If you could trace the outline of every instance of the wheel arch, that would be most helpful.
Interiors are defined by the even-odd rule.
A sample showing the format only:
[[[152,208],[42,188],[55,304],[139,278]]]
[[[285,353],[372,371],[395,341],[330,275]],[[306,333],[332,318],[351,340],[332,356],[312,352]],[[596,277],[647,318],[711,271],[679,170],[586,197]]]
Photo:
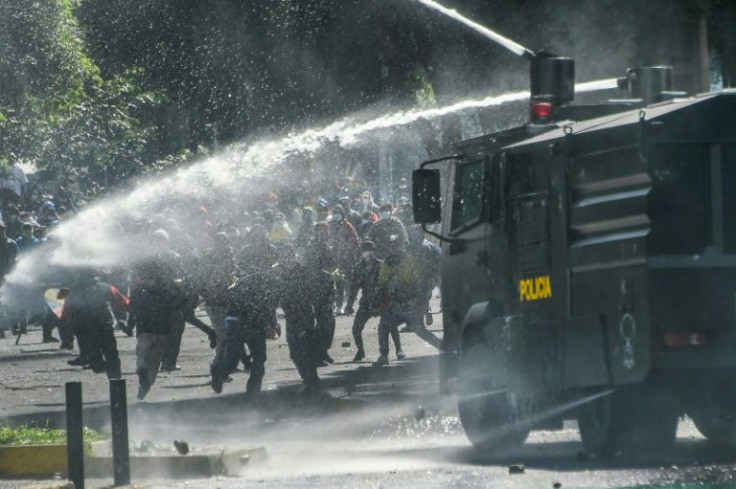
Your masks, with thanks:
[[[476,340],[481,339],[486,343],[488,343],[485,329],[488,325],[490,321],[494,316],[495,306],[489,301],[473,304],[467,312],[462,322],[461,335],[461,340],[460,347],[462,356],[462,349],[467,347],[467,341],[472,338]]]

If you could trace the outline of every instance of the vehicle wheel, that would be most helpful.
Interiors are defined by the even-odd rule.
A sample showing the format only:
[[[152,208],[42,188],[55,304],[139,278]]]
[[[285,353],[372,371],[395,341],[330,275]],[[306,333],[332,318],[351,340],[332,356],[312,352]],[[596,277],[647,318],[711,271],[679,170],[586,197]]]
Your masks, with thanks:
[[[585,452],[593,456],[602,456],[610,452],[615,444],[614,440],[615,436],[614,408],[612,400],[612,395],[608,394],[598,398],[581,406],[578,413],[578,423],[580,435]]]
[[[460,420],[467,436],[474,446],[485,451],[496,451],[500,448],[511,448],[523,445],[530,431],[519,422],[516,410],[506,389],[494,384],[491,374],[500,372],[492,359],[492,353],[486,345],[479,341],[470,344],[462,353],[460,367],[460,378],[461,384],[459,406]]]
[[[659,389],[641,385],[633,387],[626,387],[609,395],[602,396],[580,407],[578,421],[580,434],[585,451],[594,456],[617,457],[625,456],[660,455],[667,452],[674,445],[679,417],[677,411],[672,408],[675,404],[666,393]]]

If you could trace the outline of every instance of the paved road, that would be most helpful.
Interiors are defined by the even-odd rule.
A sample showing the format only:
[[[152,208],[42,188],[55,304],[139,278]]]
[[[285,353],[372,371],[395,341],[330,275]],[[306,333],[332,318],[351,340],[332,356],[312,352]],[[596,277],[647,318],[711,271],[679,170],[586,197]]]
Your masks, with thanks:
[[[8,333],[0,342],[0,419],[28,415],[35,415],[62,410],[64,406],[64,382],[80,380],[83,384],[83,397],[85,405],[91,407],[105,405],[109,398],[106,376],[66,365],[66,361],[74,357],[76,352],[60,351],[57,344],[41,344],[41,331],[32,327],[28,334],[21,337],[19,344],[15,345],[16,338]],[[216,396],[209,385],[209,367],[213,354],[206,336],[194,327],[188,326],[185,332],[179,362],[182,368],[180,372],[162,373],[146,399],[145,403],[156,403],[209,398]],[[350,362],[356,352],[351,333],[352,318],[338,316],[336,335],[331,352],[336,364],[320,369],[320,375],[328,379],[343,376],[353,371],[369,369],[377,356],[377,319],[372,319],[363,333],[368,357],[361,363]],[[300,381],[289,355],[284,336],[268,343],[266,373],[263,389],[270,390],[299,385]],[[128,380],[128,400],[135,404],[137,380],[135,373],[135,340],[118,331],[117,338],[124,378]],[[400,368],[414,358],[437,354],[436,350],[412,334],[402,334],[403,348],[409,359],[398,363],[392,355],[391,361],[395,364],[383,369]],[[235,373],[233,383],[225,384],[224,393],[244,393],[246,377],[243,373]],[[334,396],[345,396],[345,384],[327,382]],[[437,370],[428,372],[425,381],[432,384],[429,389],[437,391]],[[441,336],[441,315],[436,314],[437,322],[430,328]]]
[[[208,385],[207,371],[211,354],[204,336],[193,328],[187,329],[181,360],[183,371],[164,375],[154,387],[147,402],[135,402],[133,338],[119,337],[125,375],[129,379],[130,439],[135,445],[147,440],[167,446],[175,439],[186,439],[192,447],[265,447],[268,457],[247,466],[239,476],[208,479],[149,481],[143,487],[214,488],[258,487],[335,488],[553,487],[636,487],[654,484],[660,487],[735,487],[736,453],[709,447],[688,419],[681,423],[676,450],[670,454],[652,454],[645,460],[613,463],[579,458],[580,442],[573,424],[558,432],[534,432],[522,450],[495,456],[478,453],[469,446],[458,420],[454,398],[438,396],[437,357],[433,349],[411,334],[402,335],[409,358],[385,368],[373,368],[369,362],[350,364],[355,348],[340,345],[350,340],[350,319],[339,318],[333,355],[338,364],[320,370],[331,397],[307,402],[297,394],[298,380],[283,339],[268,343],[266,390],[259,400],[244,397],[245,374],[236,374],[221,396],[214,395]],[[0,339],[0,417],[9,417],[50,415],[51,423],[62,426],[63,382],[78,379],[84,381],[87,424],[107,429],[107,384],[104,376],[68,367],[64,361],[72,356],[40,343],[40,331],[33,331],[15,347],[13,338]],[[365,331],[369,345],[375,345],[375,319]],[[0,487],[24,487],[25,481],[0,481]],[[511,464],[524,464],[524,474],[509,475]],[[87,487],[108,487],[110,480],[91,480]],[[376,358],[374,346],[369,359]]]

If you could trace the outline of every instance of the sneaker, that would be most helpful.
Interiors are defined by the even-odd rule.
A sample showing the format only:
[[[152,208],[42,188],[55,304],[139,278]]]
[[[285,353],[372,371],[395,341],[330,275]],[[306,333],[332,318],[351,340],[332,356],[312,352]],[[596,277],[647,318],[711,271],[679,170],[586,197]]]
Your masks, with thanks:
[[[90,363],[90,367],[94,373],[106,373],[107,371],[107,367],[104,361],[99,361],[101,362],[92,362]]]
[[[140,400],[144,400],[148,393],[150,389],[145,387],[141,385],[139,385],[137,393],[137,399]]]
[[[122,374],[119,364],[118,366],[107,369],[107,375],[109,379],[120,379],[122,378]]]
[[[406,354],[401,350],[400,350],[396,352],[397,359],[402,360],[406,358]]]
[[[329,364],[333,364],[334,363],[334,359],[327,353],[325,352],[323,356],[323,361]]]
[[[172,365],[168,365],[166,366],[162,366],[160,370],[162,372],[166,372],[181,371],[182,369],[179,365],[175,365],[171,366]]]
[[[59,339],[56,338],[52,336],[46,336],[44,337],[43,338],[42,343],[59,343]]]
[[[218,374],[214,374],[211,381],[211,386],[214,392],[218,394],[222,393],[223,385],[223,381],[222,377]]]
[[[412,330],[409,326],[405,326],[398,332],[403,333],[411,333],[412,331]]]
[[[60,349],[67,350],[72,350],[74,349],[74,345],[73,342],[61,342]]]
[[[388,357],[385,355],[381,355],[372,365],[377,367],[380,366],[388,365],[389,363]]]
[[[363,350],[358,350],[358,351],[352,361],[353,362],[358,362],[364,359],[365,358],[365,354]]]
[[[80,356],[68,361],[67,360],[67,364],[71,366],[84,366],[89,364],[88,360],[87,359]]]
[[[323,394],[319,384],[308,383],[302,386],[298,392],[298,395],[307,398],[314,398],[319,397]]]

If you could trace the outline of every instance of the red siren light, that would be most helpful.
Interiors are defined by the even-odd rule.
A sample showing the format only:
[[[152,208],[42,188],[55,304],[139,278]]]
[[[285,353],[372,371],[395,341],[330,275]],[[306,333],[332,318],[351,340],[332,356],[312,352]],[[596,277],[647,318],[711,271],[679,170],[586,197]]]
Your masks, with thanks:
[[[549,102],[532,101],[531,106],[531,117],[533,122],[547,122],[552,119],[553,111],[553,104]]]

